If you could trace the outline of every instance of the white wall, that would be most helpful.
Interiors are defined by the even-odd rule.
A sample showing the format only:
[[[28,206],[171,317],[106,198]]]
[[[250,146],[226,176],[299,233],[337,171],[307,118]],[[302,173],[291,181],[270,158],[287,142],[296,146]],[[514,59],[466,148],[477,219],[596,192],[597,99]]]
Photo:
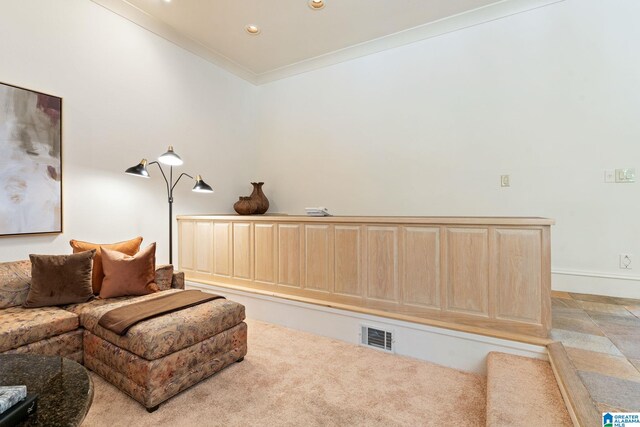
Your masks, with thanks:
[[[640,2],[633,0],[568,0],[560,3],[286,79],[260,87],[259,136],[259,170],[274,212],[303,213],[306,206],[326,206],[336,215],[507,215],[552,217],[558,221],[552,232],[552,262],[554,270],[571,275],[554,275],[554,288],[640,297],[640,184],[604,184],[604,169],[640,166],[640,58],[638,54]],[[618,253],[634,253],[636,269],[624,272],[618,268]],[[500,174],[511,174],[511,188],[500,188]],[[624,274],[623,279],[573,276],[583,271],[589,276]]]
[[[7,261],[26,258],[29,253],[68,253],[70,238],[101,242],[119,241],[141,234],[147,243],[158,241],[158,262],[166,262],[168,257],[168,211],[163,180],[155,166],[150,167],[151,179],[145,180],[127,176],[122,172],[145,157],[153,160],[172,143],[186,163],[177,172],[200,173],[217,192],[212,195],[191,193],[192,181],[181,182],[176,188],[174,213],[196,213],[229,212],[238,195],[250,192],[254,157],[255,87],[221,69],[87,0],[0,0],[0,81],[63,97],[63,194],[64,234],[51,236],[0,238],[0,260]]]

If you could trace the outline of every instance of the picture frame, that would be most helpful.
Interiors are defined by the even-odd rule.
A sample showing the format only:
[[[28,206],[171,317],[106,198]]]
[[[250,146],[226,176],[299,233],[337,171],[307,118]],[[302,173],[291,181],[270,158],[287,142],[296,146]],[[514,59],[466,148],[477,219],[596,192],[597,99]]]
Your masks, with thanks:
[[[6,83],[0,82],[0,150],[3,154],[0,158],[0,237],[11,236],[58,234],[63,233],[63,196],[62,133],[63,99],[60,97]]]

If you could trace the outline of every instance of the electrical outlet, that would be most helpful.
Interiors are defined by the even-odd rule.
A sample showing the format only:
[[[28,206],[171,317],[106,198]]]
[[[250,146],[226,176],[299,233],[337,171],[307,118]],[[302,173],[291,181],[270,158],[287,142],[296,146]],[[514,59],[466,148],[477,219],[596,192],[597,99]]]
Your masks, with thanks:
[[[628,270],[632,269],[632,263],[633,255],[629,254],[620,254],[619,257],[619,268],[622,269]]]
[[[615,183],[616,181],[616,175],[615,170],[605,170],[604,175],[604,182],[607,183]]]
[[[501,175],[501,187],[510,187],[510,176],[508,175]]]

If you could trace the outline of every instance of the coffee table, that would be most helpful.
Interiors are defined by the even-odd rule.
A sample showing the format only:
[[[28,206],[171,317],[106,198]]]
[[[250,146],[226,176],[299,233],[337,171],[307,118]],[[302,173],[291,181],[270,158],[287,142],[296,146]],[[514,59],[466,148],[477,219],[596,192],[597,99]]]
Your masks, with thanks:
[[[79,426],[84,419],[91,405],[93,397],[93,384],[87,370],[81,365],[71,360],[57,356],[45,356],[29,354],[0,354],[0,385],[26,385],[28,393],[34,393],[38,395],[37,411],[21,426]]]

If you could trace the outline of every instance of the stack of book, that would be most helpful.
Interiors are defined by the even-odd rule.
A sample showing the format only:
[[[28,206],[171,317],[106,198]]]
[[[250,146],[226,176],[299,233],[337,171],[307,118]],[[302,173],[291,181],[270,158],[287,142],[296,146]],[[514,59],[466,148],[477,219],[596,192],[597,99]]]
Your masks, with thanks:
[[[27,393],[27,387],[24,385],[19,385],[15,386],[0,386],[0,427],[11,427],[16,425],[23,421],[35,412],[37,407],[37,395]]]

